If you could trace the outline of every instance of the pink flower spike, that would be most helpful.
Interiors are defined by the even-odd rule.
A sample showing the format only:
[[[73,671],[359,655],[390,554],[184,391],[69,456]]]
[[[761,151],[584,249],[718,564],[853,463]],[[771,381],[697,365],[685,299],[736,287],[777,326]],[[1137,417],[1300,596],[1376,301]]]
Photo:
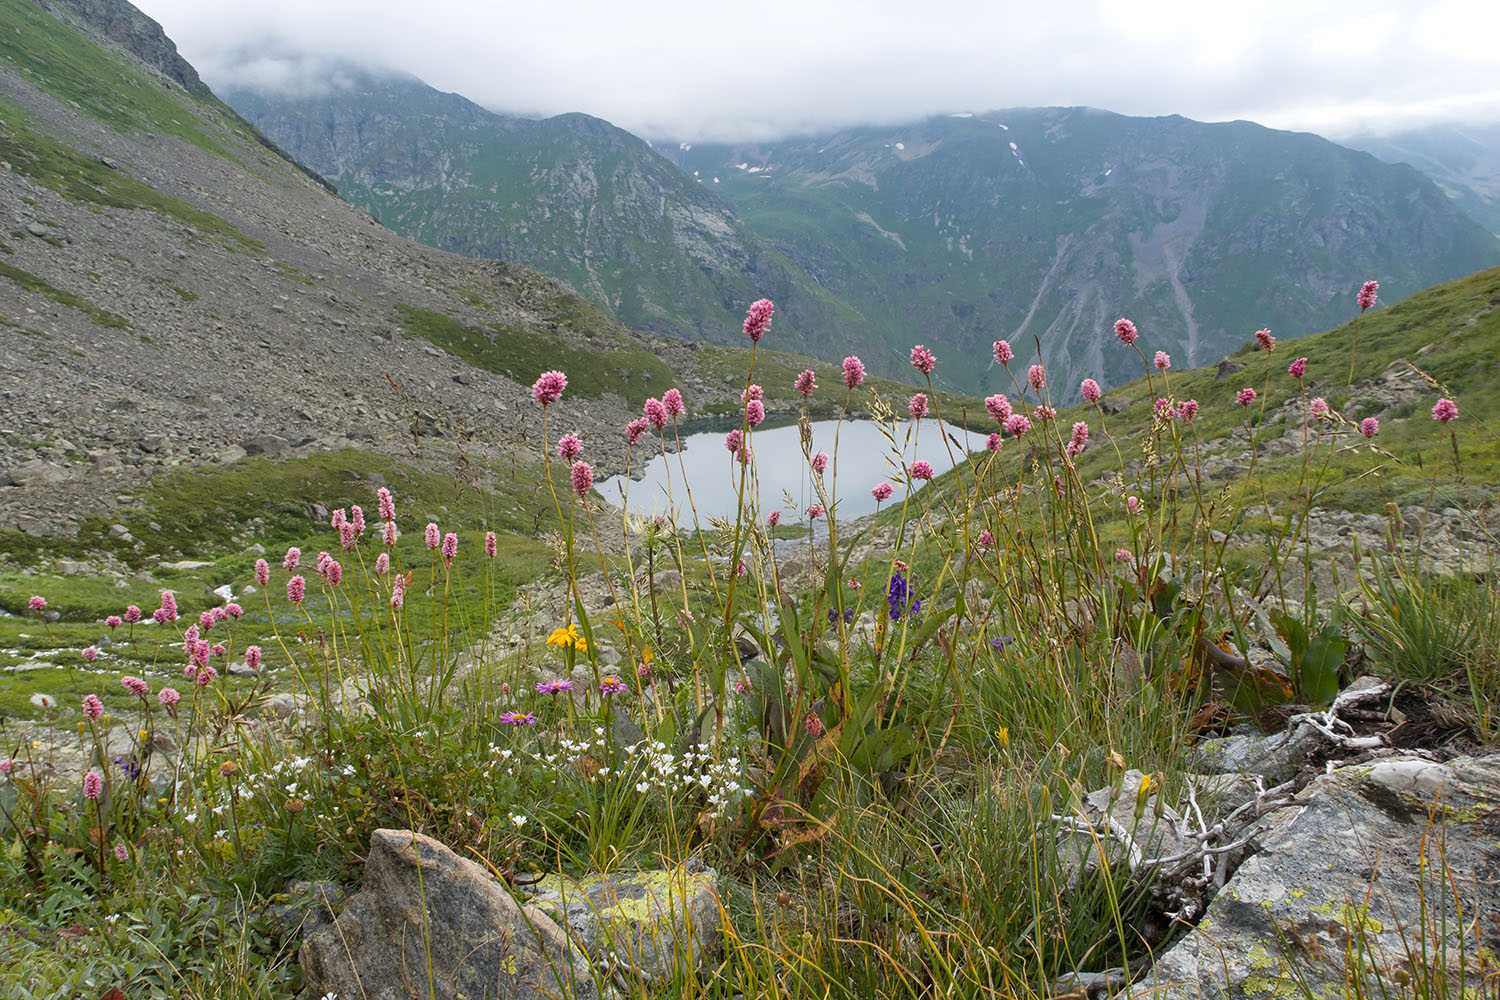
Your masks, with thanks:
[[[484,550],[487,557],[493,559],[497,553],[497,540],[495,532],[491,531],[487,531],[484,540]]]
[[[138,677],[134,676],[126,676],[121,679],[122,685],[133,694],[139,697],[143,697],[149,693],[149,687],[145,681]]]
[[[403,606],[404,600],[404,578],[399,574],[394,578],[392,591],[389,603],[391,608],[395,609],[399,609]]]
[[[781,515],[780,511],[772,511],[767,515],[765,520],[767,527],[773,528],[779,525]]]
[[[817,387],[815,373],[810,369],[806,369],[797,376],[794,382],[795,388],[804,399],[809,398]]]
[[[570,432],[558,440],[556,447],[557,455],[566,462],[571,462],[578,458],[582,450],[582,442],[578,435]]]
[[[847,388],[851,390],[858,387],[863,381],[865,377],[865,367],[860,359],[856,356],[848,356],[843,360],[842,367],[844,380]]]
[[[28,605],[29,610],[36,612],[42,612],[47,606],[47,601],[41,595],[34,595],[29,598]]]
[[[567,377],[562,371],[552,370],[543,373],[533,384],[532,391],[534,399],[544,407],[557,401],[561,396],[567,384]]]
[[[1360,433],[1368,439],[1375,437],[1379,431],[1379,422],[1377,418],[1373,417],[1365,417],[1360,424]]]
[[[574,463],[571,470],[572,487],[576,495],[582,498],[587,497],[594,487],[594,476],[592,467],[588,463],[579,461]]]
[[[358,534],[354,525],[352,522],[345,522],[339,526],[338,532],[340,539],[340,546],[344,551],[352,550],[356,542]]]
[[[1012,412],[1012,407],[1007,397],[1003,394],[998,394],[987,397],[984,402],[986,409],[993,419],[1002,424],[1008,419]]]
[[[339,508],[332,511],[330,518],[330,526],[336,531],[340,529],[348,520],[348,516],[344,509]]]
[[[429,522],[425,528],[424,539],[427,547],[431,550],[437,549],[441,541],[441,534],[438,526],[434,523]]]
[[[298,547],[293,546],[288,548],[283,560],[283,568],[289,570],[297,568],[300,562],[301,552]]]
[[[653,397],[646,400],[644,406],[645,417],[652,428],[659,432],[665,428],[668,419],[664,404],[658,399]]]
[[[386,521],[382,530],[382,541],[383,545],[390,547],[395,545],[399,537],[399,533],[395,521]]]
[[[358,505],[352,505],[351,510],[349,523],[354,529],[357,536],[362,536],[366,527],[366,523],[362,508]]]
[[[1039,391],[1045,386],[1046,380],[1045,371],[1043,365],[1039,364],[1032,364],[1028,370],[1028,382],[1033,390]]]
[[[1158,370],[1165,371],[1171,367],[1171,360],[1170,355],[1163,351],[1159,350],[1155,352],[1154,361],[1154,365]]]
[[[1236,397],[1238,402],[1243,406],[1247,407],[1257,398],[1258,394],[1254,388],[1250,387],[1246,387],[1239,390]]]
[[[743,332],[756,344],[769,329],[774,310],[774,305],[771,300],[763,298],[752,303],[747,311],[747,315],[743,325]]]
[[[647,430],[649,425],[645,417],[641,417],[633,420],[628,423],[626,429],[628,445],[634,445]]]
[[[934,473],[931,464],[923,460],[919,460],[912,463],[909,469],[910,474],[912,478],[926,481],[930,481],[933,477]]]
[[[1097,404],[1102,395],[1102,391],[1098,382],[1092,378],[1087,378],[1082,381],[1080,388],[1082,397],[1088,404]]]
[[[391,521],[395,520],[395,509],[393,497],[388,488],[380,487],[377,492],[379,515],[382,520]]]
[[[1000,451],[1002,446],[1002,438],[1000,433],[996,432],[990,434],[987,440],[986,447],[989,452],[995,453]]]
[[[246,647],[244,655],[244,661],[247,667],[253,671],[258,671],[262,660],[262,651],[259,645],[251,645]]]
[[[1144,510],[1140,500],[1137,496],[1131,495],[1126,497],[1126,504],[1127,512],[1132,515],[1138,515]]]
[[[89,720],[96,721],[102,717],[104,713],[104,706],[98,697],[91,693],[83,697],[81,705],[83,713]]]
[[[1039,403],[1034,409],[1033,414],[1033,420],[1037,423],[1043,423],[1052,420],[1056,414],[1056,409]]]
[[[263,588],[268,584],[270,577],[270,568],[268,563],[263,557],[256,560],[254,568],[254,578],[258,586]]]
[[[739,430],[732,430],[726,434],[724,441],[725,448],[733,455],[739,453],[742,443],[742,432]]]
[[[201,632],[208,632],[218,620],[213,613],[213,609],[209,609],[201,613],[198,622],[199,627]]]
[[[161,601],[159,609],[166,621],[176,621],[179,617],[178,609],[175,596],[171,590],[161,592]]]
[[[891,497],[894,491],[892,485],[888,482],[882,482],[871,488],[872,497],[879,503],[883,502]]]
[[[118,862],[127,862],[130,857],[129,849],[125,843],[117,843],[114,848],[114,853]]]
[[[157,699],[160,704],[169,709],[176,705],[180,699],[180,694],[174,688],[168,687],[164,687],[158,694]]]
[[[1089,429],[1086,422],[1078,421],[1073,425],[1071,439],[1071,443],[1075,449],[1075,454],[1081,452],[1087,445],[1089,438]]]
[[[137,606],[133,605],[129,605],[124,613],[123,618],[124,622],[128,624],[133,624],[139,622],[142,616],[141,609]]]
[[[236,620],[243,615],[243,608],[235,602],[230,602],[223,607],[222,611],[227,618]]]
[[[1170,418],[1173,409],[1171,400],[1165,398],[1158,398],[1153,405],[1153,414],[1155,419],[1160,420]]]
[[[1329,405],[1324,397],[1315,397],[1309,405],[1309,413],[1311,417],[1320,421],[1327,419],[1330,414],[1330,409]]]
[[[1458,418],[1458,409],[1455,402],[1450,399],[1442,398],[1432,409],[1432,415],[1434,420],[1445,424]]]
[[[926,416],[928,412],[928,405],[927,396],[923,393],[916,393],[911,398],[908,409],[911,415],[915,419],[920,419]]]
[[[1262,329],[1255,332],[1255,338],[1262,349],[1268,352],[1272,352],[1276,342],[1269,329]]]
[[[1127,318],[1119,318],[1114,325],[1114,333],[1121,342],[1127,346],[1133,345],[1138,337],[1138,332],[1134,323]]]
[[[912,348],[910,356],[911,364],[920,372],[925,375],[930,375],[935,367],[935,357],[932,352],[919,343]]]
[[[113,630],[120,626],[123,622],[122,617],[115,615],[106,616],[105,622],[106,626],[112,630]]]
[[[1377,281],[1371,280],[1364,283],[1357,297],[1357,303],[1362,313],[1376,304],[1379,285]]]
[[[101,797],[103,789],[102,777],[95,771],[91,769],[84,776],[82,782],[82,793],[85,799],[92,800],[97,800]]]
[[[1195,419],[1199,409],[1199,402],[1195,399],[1189,399],[1178,403],[1176,407],[1176,414],[1179,419],[1186,421],[1191,421]]]
[[[458,537],[456,533],[450,532],[444,535],[441,546],[441,552],[446,562],[450,563],[456,557],[458,548]]]
[[[1013,359],[1014,355],[1011,345],[1004,339],[993,342],[993,356],[996,362],[1002,365],[1008,365],[1009,361]]]
[[[375,564],[375,570],[378,575],[383,576],[389,571],[389,554],[385,552],[381,552],[377,557]]]
[[[87,662],[92,662],[97,658],[98,654],[97,648],[93,646],[83,648],[79,655]]]
[[[1024,414],[1014,413],[1005,421],[1005,430],[1018,439],[1024,436],[1031,428],[1031,422]]]
[[[825,512],[825,508],[821,505],[817,504],[812,504],[807,509],[806,513],[810,519],[815,520],[823,516]]]
[[[668,416],[674,419],[685,415],[685,404],[681,392],[675,387],[666,391],[661,399],[664,408]]]
[[[813,470],[817,475],[823,475],[829,465],[830,459],[827,453],[819,451],[812,456],[810,463]]]
[[[1303,378],[1305,373],[1308,358],[1304,357],[1295,360],[1288,366],[1288,374],[1294,378],[1299,380]]]
[[[978,538],[979,544],[984,547],[993,547],[995,543],[994,535],[987,529],[982,529]]]
[[[764,403],[759,399],[751,399],[746,405],[746,421],[749,427],[754,428],[764,421],[766,413]]]
[[[290,578],[286,586],[287,599],[294,605],[301,605],[304,599],[306,583],[304,577],[300,575],[296,575]]]

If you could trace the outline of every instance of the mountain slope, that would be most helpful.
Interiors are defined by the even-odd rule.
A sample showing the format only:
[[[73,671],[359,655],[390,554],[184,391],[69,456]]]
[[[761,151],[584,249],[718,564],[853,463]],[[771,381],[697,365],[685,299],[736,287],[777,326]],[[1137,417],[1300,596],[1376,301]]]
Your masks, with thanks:
[[[1367,135],[1341,140],[1343,145],[1368,152],[1386,162],[1409,164],[1431,177],[1458,206],[1493,233],[1500,234],[1500,122],[1484,125],[1434,126],[1381,136]]]
[[[239,90],[225,94],[235,107],[299,160],[335,183],[344,195],[405,236],[464,255],[524,263],[568,284],[621,322],[640,330],[715,343],[736,343],[744,303],[763,294],[773,298],[786,322],[788,347],[833,356],[839,351],[871,351],[864,321],[763,241],[749,234],[726,205],[631,134],[587,115],[571,114],[540,121],[497,115],[453,94],[443,94],[413,78],[349,71],[338,73],[340,83],[324,95],[286,97]]]

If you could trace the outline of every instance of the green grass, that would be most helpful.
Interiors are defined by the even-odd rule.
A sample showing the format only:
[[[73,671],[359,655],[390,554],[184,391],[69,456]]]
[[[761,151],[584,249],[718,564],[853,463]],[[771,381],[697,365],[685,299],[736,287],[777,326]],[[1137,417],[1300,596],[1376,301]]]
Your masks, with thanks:
[[[42,295],[61,305],[71,307],[87,314],[93,322],[101,326],[116,328],[128,328],[129,324],[123,317],[96,306],[70,292],[57,288],[39,277],[0,260],[0,276],[9,280],[24,290]]]

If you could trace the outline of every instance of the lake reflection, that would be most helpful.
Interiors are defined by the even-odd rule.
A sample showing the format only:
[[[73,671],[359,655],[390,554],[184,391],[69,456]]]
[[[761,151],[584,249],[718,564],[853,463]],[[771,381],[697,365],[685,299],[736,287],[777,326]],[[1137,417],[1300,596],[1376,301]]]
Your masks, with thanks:
[[[920,431],[910,422],[895,427],[896,444],[902,446],[900,456],[873,420],[844,421],[813,421],[813,453],[824,451],[837,461],[836,514],[844,520],[872,513],[877,506],[869,490],[881,481],[890,481],[895,491],[885,506],[902,501],[905,489],[899,464],[924,459],[939,473],[952,468],[949,451],[961,461],[967,452],[984,450],[987,434],[966,433],[954,425],[944,425],[958,445],[944,443],[935,421],[922,421]],[[696,433],[683,438],[682,455],[654,456],[628,484],[624,476],[615,476],[598,485],[598,492],[613,504],[622,505],[621,488],[628,489],[628,510],[633,514],[668,513],[672,503],[685,522],[692,521],[682,480],[685,468],[698,516],[704,527],[710,517],[734,518],[739,466],[724,446],[724,432]],[[784,524],[806,519],[805,510],[818,499],[796,425],[755,429],[752,438],[762,514],[781,509]],[[824,482],[832,484],[835,470],[832,462]],[[755,486],[747,481],[747,499]],[[838,431],[837,454],[834,445],[835,427]]]

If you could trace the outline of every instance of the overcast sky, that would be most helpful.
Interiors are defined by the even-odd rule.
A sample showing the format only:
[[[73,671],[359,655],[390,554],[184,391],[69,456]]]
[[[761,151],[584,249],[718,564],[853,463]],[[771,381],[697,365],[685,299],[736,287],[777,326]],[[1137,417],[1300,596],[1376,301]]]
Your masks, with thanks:
[[[328,59],[399,69],[500,112],[545,115],[581,110],[647,137],[705,141],[758,139],[856,123],[898,123],[934,113],[1036,105],[1088,105],[1139,116],[1178,113],[1201,120],[1251,119],[1273,127],[1305,129],[1333,136],[1447,120],[1500,121],[1500,1],[1344,0],[1245,0],[1233,6],[1209,0],[765,0],[744,4],[666,0],[254,0],[137,0],[216,89],[238,82],[325,86]]]

